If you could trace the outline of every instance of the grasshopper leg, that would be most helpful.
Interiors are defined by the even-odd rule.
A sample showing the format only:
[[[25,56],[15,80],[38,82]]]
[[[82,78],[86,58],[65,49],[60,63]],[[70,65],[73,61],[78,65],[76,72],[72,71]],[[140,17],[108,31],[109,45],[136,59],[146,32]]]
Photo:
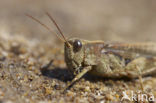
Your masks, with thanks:
[[[74,78],[63,90],[63,92],[66,92],[67,88],[68,89],[78,80],[85,74],[89,71],[91,70],[91,66],[86,66],[88,67],[83,68],[81,72],[77,74]]]
[[[138,78],[138,74],[140,74],[137,72],[140,72],[142,76],[153,75],[151,74],[156,74],[156,57],[151,58],[147,58],[142,57],[135,59],[126,66],[125,71],[126,73],[127,71],[127,76],[130,78]]]
[[[142,77],[142,73],[138,66],[136,64],[136,68],[138,71],[139,76],[138,74],[138,76],[141,88],[142,92],[144,92],[144,89]]]
[[[140,84],[140,85],[142,92],[145,92],[142,78],[144,76],[155,74],[156,74],[156,57],[147,58],[141,57],[139,58],[138,58],[134,60],[130,63],[128,64],[126,68],[127,76],[131,77],[132,78],[139,78]]]

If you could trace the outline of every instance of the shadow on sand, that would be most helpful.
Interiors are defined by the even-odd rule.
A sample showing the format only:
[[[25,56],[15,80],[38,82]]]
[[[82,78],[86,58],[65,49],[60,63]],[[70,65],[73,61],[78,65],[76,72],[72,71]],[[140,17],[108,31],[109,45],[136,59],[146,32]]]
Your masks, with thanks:
[[[74,75],[66,68],[62,68],[56,67],[52,69],[48,68],[50,69],[41,69],[41,71],[42,75],[50,78],[54,78],[64,82],[71,81],[74,77]],[[92,82],[103,81],[104,82],[110,80],[115,80],[113,81],[120,80],[124,80],[126,82],[127,80],[127,82],[131,80],[131,79],[124,77],[126,78],[105,78],[97,76],[94,76],[92,75],[87,74],[83,76],[86,80],[88,80]]]

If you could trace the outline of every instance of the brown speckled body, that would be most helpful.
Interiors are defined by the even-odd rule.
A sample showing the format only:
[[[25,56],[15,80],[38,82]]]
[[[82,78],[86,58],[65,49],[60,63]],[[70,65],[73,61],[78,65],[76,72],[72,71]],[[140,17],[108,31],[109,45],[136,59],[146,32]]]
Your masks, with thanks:
[[[135,66],[139,67],[139,68],[142,73],[142,75],[147,75],[152,74],[156,72],[156,44],[152,43],[136,43],[132,44],[120,43],[111,43],[100,41],[96,41],[92,42],[92,41],[83,40],[79,39],[82,43],[82,45],[83,45],[81,50],[77,52],[74,52],[73,48],[68,48],[65,43],[65,60],[68,67],[72,72],[80,72],[80,69],[82,69],[88,66],[91,66],[91,70],[89,72],[90,74],[105,77],[116,78],[125,76],[129,78],[134,78],[138,77],[138,70]],[[70,39],[69,42],[73,46],[73,42],[78,39]]]

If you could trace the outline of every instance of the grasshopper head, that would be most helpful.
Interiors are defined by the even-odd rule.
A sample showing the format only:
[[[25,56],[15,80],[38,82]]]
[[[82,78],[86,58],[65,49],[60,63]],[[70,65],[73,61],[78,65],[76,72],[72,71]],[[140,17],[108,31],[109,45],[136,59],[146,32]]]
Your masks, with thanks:
[[[80,68],[78,67],[82,67],[82,65],[84,58],[84,53],[83,40],[82,40],[75,38],[73,39],[71,39],[66,42],[65,41],[64,49],[65,61],[67,65],[70,70],[75,71],[75,69]]]
[[[70,69],[76,71],[74,70],[80,67],[82,67],[82,65],[84,57],[84,51],[83,47],[84,49],[83,42],[85,41],[78,39],[73,39],[67,40],[66,38],[57,24],[51,15],[47,12],[46,14],[54,24],[58,30],[60,34],[62,37],[62,38],[56,33],[46,25],[39,20],[32,16],[27,14],[25,15],[29,17],[40,24],[52,33],[56,35],[63,43],[64,41],[65,47],[65,61],[67,65]]]

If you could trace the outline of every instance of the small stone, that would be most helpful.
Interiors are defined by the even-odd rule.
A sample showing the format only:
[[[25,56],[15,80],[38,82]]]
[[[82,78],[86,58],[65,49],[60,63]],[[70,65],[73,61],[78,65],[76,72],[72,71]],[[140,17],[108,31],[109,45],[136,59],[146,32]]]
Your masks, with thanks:
[[[56,90],[60,90],[60,86],[57,84],[55,84],[54,87]]]
[[[0,89],[0,99],[3,99],[4,95],[4,94]]]
[[[30,65],[30,66],[34,65],[34,59],[33,58],[29,58],[28,61],[28,65]]]
[[[85,92],[90,92],[90,87],[88,86],[85,87]]]
[[[119,99],[119,95],[117,93],[115,96],[118,101]]]
[[[105,101],[103,100],[101,101],[99,102],[101,103],[105,103]]]
[[[74,92],[68,91],[67,94],[67,96],[74,96]]]
[[[113,96],[109,94],[106,94],[106,98],[107,100],[111,100],[112,101],[113,100]]]
[[[47,95],[48,95],[52,93],[52,89],[49,87],[45,87],[46,96]]]

